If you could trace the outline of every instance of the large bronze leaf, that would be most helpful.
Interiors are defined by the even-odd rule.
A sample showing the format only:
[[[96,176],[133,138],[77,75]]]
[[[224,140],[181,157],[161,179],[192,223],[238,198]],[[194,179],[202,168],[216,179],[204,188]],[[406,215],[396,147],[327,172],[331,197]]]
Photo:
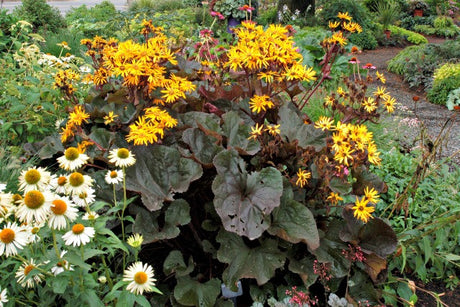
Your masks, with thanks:
[[[212,188],[214,195],[214,204],[216,211],[220,217],[226,230],[237,234],[246,236],[252,240],[261,236],[264,231],[270,226],[270,214],[274,209],[280,205],[280,199],[283,189],[281,172],[271,167],[265,168],[259,172],[247,173],[245,163],[235,150],[224,150],[215,156],[214,163],[218,174],[213,181]]]

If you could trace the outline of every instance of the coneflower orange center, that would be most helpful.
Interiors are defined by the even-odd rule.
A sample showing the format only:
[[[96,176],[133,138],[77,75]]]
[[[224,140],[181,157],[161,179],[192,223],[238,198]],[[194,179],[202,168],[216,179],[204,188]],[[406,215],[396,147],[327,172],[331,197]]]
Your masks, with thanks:
[[[51,211],[56,215],[61,215],[65,213],[67,209],[67,205],[66,202],[60,199],[57,199],[52,202]]]
[[[139,272],[137,272],[134,276],[134,281],[138,284],[142,284],[146,283],[148,279],[148,275],[145,272],[141,271]]]
[[[129,150],[125,148],[120,148],[119,150],[118,148],[117,154],[118,158],[123,159],[125,159],[129,157]]]
[[[22,196],[18,194],[14,194],[12,197],[13,204],[22,199]]]
[[[57,184],[60,186],[62,186],[66,184],[67,180],[68,179],[64,176],[60,176],[57,180]]]
[[[78,224],[73,225],[72,230],[73,233],[75,234],[79,234],[83,233],[85,228],[84,225],[78,223]]]
[[[70,147],[65,150],[65,154],[64,154],[66,159],[70,161],[73,161],[77,159],[78,158],[80,153],[79,152],[77,148],[73,147]]]
[[[45,202],[45,198],[43,194],[39,191],[35,190],[34,190],[27,192],[27,193],[24,198],[24,203],[28,208],[33,209],[37,209],[41,207],[44,203]]]
[[[73,187],[77,187],[83,184],[84,183],[84,179],[83,175],[77,172],[73,172],[69,177],[69,182]]]
[[[35,184],[40,181],[41,177],[41,175],[39,171],[35,169],[29,169],[25,174],[24,178],[27,183],[31,185]]]
[[[116,178],[118,174],[117,171],[111,171],[110,176],[112,178]]]
[[[15,237],[15,233],[12,229],[6,228],[0,232],[0,239],[4,244],[8,244],[14,241]]]
[[[24,268],[24,275],[27,276],[34,268],[35,270],[35,266],[30,264],[28,265]]]

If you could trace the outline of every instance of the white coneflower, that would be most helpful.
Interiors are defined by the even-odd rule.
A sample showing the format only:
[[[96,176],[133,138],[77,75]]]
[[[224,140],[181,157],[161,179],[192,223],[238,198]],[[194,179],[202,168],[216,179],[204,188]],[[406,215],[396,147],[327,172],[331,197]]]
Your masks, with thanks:
[[[128,149],[124,148],[120,148],[118,149],[114,149],[110,151],[108,158],[109,158],[109,162],[115,164],[116,167],[127,167],[135,164],[136,160],[134,156]]]
[[[72,265],[70,265],[70,263],[64,259],[63,258],[67,251],[62,251],[60,255],[60,259],[55,266],[51,268],[51,271],[55,276],[67,270],[68,271],[72,271],[74,270]]]
[[[68,176],[66,175],[60,175],[58,176],[53,178],[50,182],[51,189],[57,194],[59,194],[63,195],[67,194],[67,188]]]
[[[27,170],[23,170],[19,178],[19,190],[26,192],[33,190],[37,190],[42,191],[46,189],[52,177],[50,172],[45,170],[44,168],[38,167],[32,167]]]
[[[78,216],[78,209],[74,207],[75,205],[67,197],[63,196],[64,197],[59,197],[52,201],[51,208],[50,206],[51,213],[48,220],[48,224],[50,228],[59,230],[63,229],[67,227],[67,219],[71,222],[75,220]]]
[[[105,181],[109,184],[117,184],[122,182],[123,180],[123,174],[122,170],[108,170],[107,174],[106,172]]]
[[[78,172],[74,172],[68,176],[67,189],[69,195],[79,195],[80,193],[87,192],[88,188],[90,188],[93,181],[93,180],[90,176],[82,174]]]
[[[80,207],[84,207],[89,206],[94,203],[95,199],[95,191],[93,188],[89,187],[83,192],[78,194],[74,194],[72,195],[72,199],[75,204]]]
[[[79,224],[79,223],[72,226],[72,229],[62,236],[62,238],[65,242],[66,245],[70,245],[75,246],[85,245],[90,242],[90,239],[95,236],[95,231],[93,227],[86,227],[82,224]]]
[[[20,204],[16,212],[16,216],[21,222],[25,222],[28,224],[35,222],[37,223],[41,223],[47,220],[50,210],[51,203],[54,198],[53,194],[48,191],[44,191],[32,190],[27,192],[22,200],[19,200]]]
[[[38,234],[41,228],[44,227],[45,223],[36,224],[38,223],[34,223],[32,224],[31,224],[24,226],[24,231],[27,233],[28,237],[28,243],[35,243],[40,241],[40,237]]]
[[[142,264],[142,262],[134,262],[129,268],[124,271],[123,281],[131,282],[127,285],[127,290],[135,294],[140,294],[142,295],[144,291],[149,292],[153,291],[155,284],[156,279],[153,278],[154,274],[153,269],[150,265],[146,264]]]
[[[8,193],[4,193],[0,192],[0,223],[7,219],[12,213],[13,195],[14,194]]]
[[[40,273],[36,274],[32,277],[28,278],[28,274],[34,269],[38,268],[39,264],[34,263],[34,261],[32,257],[29,262],[23,262],[23,263],[20,267],[16,273],[15,277],[17,278],[17,282],[23,287],[32,288],[43,280],[44,276],[44,275]]]
[[[143,241],[143,236],[137,233],[136,233],[127,238],[127,242],[129,245],[135,248],[136,248],[140,247]]]
[[[86,154],[82,153],[75,147],[70,147],[65,150],[64,155],[58,158],[57,160],[59,163],[60,167],[68,171],[73,171],[79,168],[85,164],[89,158]]]
[[[5,289],[1,290],[1,289],[1,285],[0,288],[1,292],[0,293],[0,307],[3,307],[3,303],[4,303],[8,302],[7,293],[7,289]]]
[[[16,223],[10,222],[0,231],[0,256],[4,254],[7,258],[11,255],[15,255],[18,253],[18,249],[22,249],[28,242],[28,236],[26,232],[20,227]]]
[[[87,212],[83,215],[82,219],[85,220],[95,220],[99,217],[99,213],[98,215],[95,211],[89,211],[91,212]]]

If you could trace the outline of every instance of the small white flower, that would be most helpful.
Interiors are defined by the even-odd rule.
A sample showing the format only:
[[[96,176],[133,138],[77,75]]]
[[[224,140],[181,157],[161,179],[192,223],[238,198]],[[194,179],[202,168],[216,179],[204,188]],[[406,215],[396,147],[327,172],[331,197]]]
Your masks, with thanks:
[[[26,192],[33,190],[37,190],[42,191],[46,189],[52,177],[50,172],[45,170],[44,168],[38,167],[32,167],[27,170],[23,170],[19,178],[19,190]]]
[[[50,209],[51,209],[51,213],[49,217],[48,222],[50,228],[59,230],[63,229],[67,227],[67,220],[71,222],[75,220],[78,216],[78,209],[74,207],[75,205],[67,197],[63,196],[64,197],[58,197],[54,200],[52,202]]]
[[[82,218],[84,220],[95,220],[99,217],[99,213],[98,215],[95,211],[89,211],[91,212],[86,212]]]
[[[28,242],[28,236],[26,232],[20,227],[13,222],[9,222],[0,232],[0,256],[4,254],[7,258],[11,255],[15,255],[18,253],[18,249],[22,249]]]
[[[95,201],[95,191],[93,188],[89,187],[86,190],[78,194],[74,194],[72,195],[72,199],[75,204],[80,207],[84,207],[89,206]]]
[[[123,174],[122,170],[108,170],[105,177],[105,181],[109,184],[117,184],[122,182],[123,180]]]
[[[28,278],[28,274],[34,269],[35,269],[41,265],[39,264],[34,263],[34,261],[32,257],[29,262],[23,262],[23,263],[16,273],[15,277],[17,278],[17,282],[23,287],[32,288],[37,284],[41,283],[44,277],[44,275],[40,273],[36,274],[32,277]]]
[[[28,243],[35,243],[40,241],[40,237],[38,234],[40,230],[45,224],[46,223],[41,223],[39,224],[35,223],[24,226],[24,230],[28,235]]]
[[[72,271],[74,270],[72,265],[70,265],[70,263],[64,259],[63,258],[67,251],[62,251],[60,255],[60,259],[55,266],[51,268],[51,271],[55,276],[65,271],[65,270]]]
[[[128,149],[124,148],[120,148],[118,149],[114,149],[110,151],[108,158],[109,158],[109,162],[115,164],[116,167],[127,167],[132,165],[135,164],[136,160],[133,154]]]
[[[60,176],[55,176],[50,182],[50,187],[55,193],[63,195],[67,194],[67,187],[68,179],[68,175],[58,175]]]
[[[41,223],[47,220],[50,210],[51,203],[54,198],[54,196],[51,192],[47,191],[42,192],[37,190],[31,190],[25,194],[24,198],[19,201],[20,204],[16,212],[16,216],[21,222],[25,222],[28,224],[33,223],[31,222]]]
[[[76,246],[85,245],[90,242],[90,239],[95,236],[95,231],[93,227],[86,227],[82,224],[77,224],[73,225],[72,229],[62,236],[62,238],[65,242],[66,245],[71,245],[75,247]]]
[[[142,295],[144,291],[149,292],[153,291],[153,287],[155,286],[155,282],[153,269],[150,265],[146,264],[142,264],[142,262],[136,262],[131,265],[128,269],[124,271],[124,276],[123,281],[131,282],[127,285],[127,290],[135,294],[140,294]]]
[[[57,160],[59,163],[60,167],[68,171],[73,171],[79,168],[85,164],[89,158],[86,154],[80,152],[77,148],[73,147],[68,147],[65,151],[64,155],[58,158]]]
[[[7,289],[3,289],[2,291],[0,286],[1,293],[0,291],[0,307],[3,307],[3,303],[9,302],[8,301],[7,294]]]

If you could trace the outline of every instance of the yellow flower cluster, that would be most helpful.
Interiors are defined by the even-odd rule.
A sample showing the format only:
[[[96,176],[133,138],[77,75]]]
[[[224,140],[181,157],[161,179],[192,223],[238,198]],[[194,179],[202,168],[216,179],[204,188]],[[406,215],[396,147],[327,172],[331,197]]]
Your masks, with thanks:
[[[243,71],[257,75],[259,79],[264,79],[268,84],[275,80],[279,82],[286,80],[291,80],[310,81],[315,80],[315,71],[302,65],[302,56],[294,45],[293,39],[286,27],[279,25],[270,25],[265,31],[261,25],[256,25],[250,21],[245,21],[240,28],[234,29],[238,39],[238,43],[230,48],[227,54],[228,60],[224,65],[235,71]]]
[[[365,162],[365,157],[371,164],[379,165],[381,161],[377,148],[372,138],[372,132],[368,132],[366,125],[355,125],[350,123],[346,124],[339,122],[334,125],[331,118],[322,116],[315,124],[315,127],[319,129],[333,131],[331,147],[334,153],[334,160],[348,167],[352,161],[359,162]]]
[[[358,219],[359,219],[365,223],[367,223],[370,218],[372,218],[372,217],[371,213],[375,211],[375,208],[372,206],[366,206],[370,203],[375,205],[379,200],[379,196],[377,191],[373,188],[369,189],[367,186],[364,191],[365,196],[361,199],[357,198],[356,197],[355,206],[351,208],[354,210],[354,216]]]
[[[76,91],[72,84],[73,81],[77,81],[80,80],[80,76],[78,73],[71,69],[67,69],[65,70],[61,70],[57,72],[54,78],[55,82],[54,84],[55,88],[58,88],[67,95],[70,95]]]
[[[356,33],[354,32],[361,33],[363,28],[357,23],[351,21],[352,17],[346,11],[345,13],[339,12],[337,16],[341,21],[329,21],[329,28],[334,31],[331,37],[324,39],[322,43],[323,47],[328,48],[339,45],[342,47],[347,44],[347,39],[346,34]],[[337,31],[335,31],[340,25],[341,29]]]
[[[269,96],[265,95],[260,96],[258,95],[254,95],[250,100],[249,102],[250,108],[253,113],[259,113],[266,110],[274,107],[274,103],[271,101]]]
[[[69,114],[69,118],[66,124],[65,128],[62,129],[61,134],[61,139],[62,143],[64,143],[70,138],[75,135],[75,130],[79,127],[84,123],[87,123],[87,119],[91,116],[89,114],[85,112],[85,111],[81,105],[76,105],[78,106],[75,106],[73,111]]]
[[[130,125],[130,131],[127,137],[127,141],[133,141],[135,145],[144,145],[151,144],[156,142],[164,136],[164,128],[171,128],[177,126],[177,120],[172,117],[165,111],[156,106],[145,109],[145,115],[140,117],[135,124]]]

